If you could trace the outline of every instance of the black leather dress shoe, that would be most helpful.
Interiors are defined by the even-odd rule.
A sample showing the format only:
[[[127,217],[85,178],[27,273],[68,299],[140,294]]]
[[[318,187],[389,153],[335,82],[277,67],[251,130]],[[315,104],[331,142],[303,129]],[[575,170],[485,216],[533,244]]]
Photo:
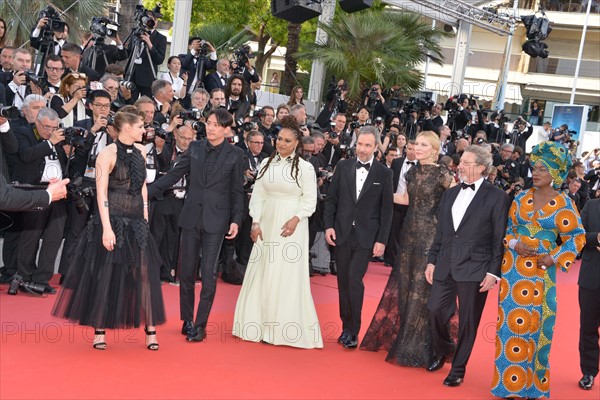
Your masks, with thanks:
[[[446,361],[446,357],[444,356],[435,356],[430,363],[426,369],[427,371],[431,372],[436,371],[442,368],[444,365]]]
[[[333,275],[337,275],[337,266],[336,261],[331,261],[329,266],[330,272]]]
[[[339,344],[343,344],[351,335],[350,331],[346,330],[343,330],[343,331],[339,338],[338,337],[338,342]]]
[[[183,324],[181,331],[182,334],[186,336],[190,335],[189,334],[193,329],[194,328],[193,323],[192,321],[184,321]]]
[[[342,344],[344,348],[349,349],[356,349],[358,345],[358,339],[357,335],[350,335]]]
[[[581,379],[578,384],[581,389],[586,390],[591,390],[594,384],[594,376],[590,375],[584,375]]]
[[[444,386],[452,387],[456,387],[461,385],[463,382],[463,378],[452,374],[449,374],[445,379],[443,383]]]
[[[52,294],[56,294],[57,292],[57,290],[53,287],[48,284],[47,283],[44,287],[44,293]]]
[[[204,328],[202,327],[193,327],[193,328],[189,333],[185,339],[189,342],[202,342],[206,337],[206,333]]]

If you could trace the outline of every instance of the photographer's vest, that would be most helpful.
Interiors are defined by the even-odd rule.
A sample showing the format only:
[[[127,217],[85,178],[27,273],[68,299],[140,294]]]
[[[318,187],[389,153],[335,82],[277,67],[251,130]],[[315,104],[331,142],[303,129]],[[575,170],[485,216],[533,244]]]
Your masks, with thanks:
[[[68,114],[65,118],[61,119],[61,122],[65,128],[72,127],[75,121],[80,121],[84,119],[88,118],[86,114],[85,99],[78,101],[76,107],[70,112]],[[63,102],[64,105],[71,100],[63,97],[61,95],[57,95]]]

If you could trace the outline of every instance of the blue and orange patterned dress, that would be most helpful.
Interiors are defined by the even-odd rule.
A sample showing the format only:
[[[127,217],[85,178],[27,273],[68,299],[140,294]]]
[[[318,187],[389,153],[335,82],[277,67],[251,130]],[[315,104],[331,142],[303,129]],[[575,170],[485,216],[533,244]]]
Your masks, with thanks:
[[[534,211],[533,193],[537,190],[533,188],[519,194],[515,199],[510,209],[506,236],[504,241],[505,252],[502,264],[502,276],[500,285],[494,374],[491,393],[499,397],[538,398],[550,396],[549,385],[550,379],[549,356],[556,315],[556,272],[558,268],[567,271],[585,244],[585,233],[578,211],[570,198],[561,193],[538,211]],[[509,248],[508,243],[514,238],[522,243],[537,250],[539,256],[526,258],[518,255],[516,251]],[[538,259],[549,253],[554,260],[554,264],[545,270],[537,267]],[[560,246],[555,243],[558,236],[563,240]]]

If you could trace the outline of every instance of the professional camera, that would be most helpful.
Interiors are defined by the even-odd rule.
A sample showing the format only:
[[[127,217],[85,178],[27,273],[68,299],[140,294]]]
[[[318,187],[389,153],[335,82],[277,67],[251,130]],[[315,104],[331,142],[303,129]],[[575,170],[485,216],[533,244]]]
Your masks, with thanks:
[[[95,196],[94,188],[88,186],[82,187],[83,181],[82,177],[78,176],[68,183],[66,187],[68,197],[73,200],[77,211],[80,214],[86,213],[90,210],[84,198],[88,197],[90,198]]]
[[[22,73],[25,75],[26,81],[27,83],[32,82],[36,85],[39,86],[40,84],[40,79],[42,79],[38,76],[37,76],[35,72],[31,70],[26,70]]]
[[[513,191],[516,193],[518,193],[522,190],[522,186],[519,184],[515,184],[513,187]]]
[[[400,91],[398,91],[393,93],[393,95],[389,98],[390,114],[394,115],[398,115],[399,114],[401,109],[403,109],[404,104],[403,100],[400,99]]]
[[[156,18],[163,18],[161,11],[162,3],[157,3],[154,9],[150,10],[146,9],[143,5],[137,5],[135,11],[134,15],[134,19],[139,25],[133,29],[133,34],[139,37],[141,34],[146,33],[154,29],[156,24],[154,20],[147,14],[152,14]]]
[[[64,138],[65,136],[64,144],[67,144],[77,149],[83,149],[85,145],[87,134],[88,133],[86,129],[77,127],[69,127],[64,129]]]
[[[8,293],[10,295],[16,295],[19,288],[24,291],[31,294],[39,296],[43,294],[45,289],[45,285],[33,283],[34,282],[25,282],[21,276],[17,274],[14,274],[9,286]]]
[[[249,45],[246,44],[239,47],[239,48],[234,51],[235,60],[238,64],[238,68],[240,68],[244,66],[248,63],[249,59],[255,58],[255,55],[253,54]]]
[[[16,107],[12,106],[8,106],[4,107],[0,102],[0,117],[5,118],[11,120],[18,119],[20,116],[19,109]]]
[[[45,25],[43,29],[48,31],[59,32],[63,32],[65,27],[65,22],[60,19],[60,15],[52,6],[48,5],[46,8],[41,11],[38,15],[38,20],[43,18],[47,18],[48,20],[47,24]]]
[[[130,90],[130,91],[135,89],[136,87],[135,83],[128,81],[124,80],[120,80],[119,83],[119,85],[121,85],[125,87],[126,89]]]
[[[368,95],[369,95],[370,100],[375,101],[379,100],[379,93],[377,88],[376,87],[372,87],[369,91]]]
[[[318,171],[318,177],[323,179],[329,182],[331,182],[332,179],[334,175],[333,170],[334,169],[330,166]]]
[[[355,148],[351,148],[349,145],[345,144],[340,144],[339,147],[341,151],[341,157],[342,159],[346,159],[354,157],[356,154]]]
[[[110,37],[114,39],[116,37],[119,24],[105,17],[93,17],[90,26],[90,30],[93,34],[97,36],[96,41],[100,38]]]
[[[183,111],[179,113],[179,117],[183,120],[183,124],[179,126],[186,125],[190,127],[203,137],[206,135],[206,124],[199,120],[204,117],[204,112],[196,108],[191,108],[193,109]]]
[[[469,106],[474,107],[476,106],[476,100],[480,99],[479,98],[478,96],[470,95],[469,96]]]

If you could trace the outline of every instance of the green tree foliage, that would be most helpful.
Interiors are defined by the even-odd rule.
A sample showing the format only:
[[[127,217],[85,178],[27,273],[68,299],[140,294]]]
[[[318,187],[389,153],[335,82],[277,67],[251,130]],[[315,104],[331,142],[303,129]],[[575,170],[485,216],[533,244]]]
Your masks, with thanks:
[[[328,41],[326,45],[309,44],[297,56],[301,58],[320,59],[333,74],[348,81],[350,96],[357,97],[364,86],[372,82],[377,82],[385,86],[398,84],[406,91],[416,91],[422,86],[422,75],[415,68],[428,57],[435,62],[441,63],[442,58],[441,49],[438,43],[440,39],[449,35],[441,31],[432,30],[430,25],[422,21],[418,15],[385,10],[366,10],[358,13],[348,14],[339,11],[331,24],[321,26],[328,34]]]
[[[38,13],[47,6],[48,2],[44,1],[40,2],[24,0],[4,0],[0,2],[0,14],[8,24],[7,41],[18,46],[28,42],[30,35],[38,21]],[[107,5],[106,0],[81,0],[74,2],[71,0],[52,0],[51,5],[60,13],[65,12],[63,18],[69,25],[71,29],[69,37],[69,40],[78,44],[83,33],[89,29],[90,22],[93,16],[101,16],[105,14]]]

